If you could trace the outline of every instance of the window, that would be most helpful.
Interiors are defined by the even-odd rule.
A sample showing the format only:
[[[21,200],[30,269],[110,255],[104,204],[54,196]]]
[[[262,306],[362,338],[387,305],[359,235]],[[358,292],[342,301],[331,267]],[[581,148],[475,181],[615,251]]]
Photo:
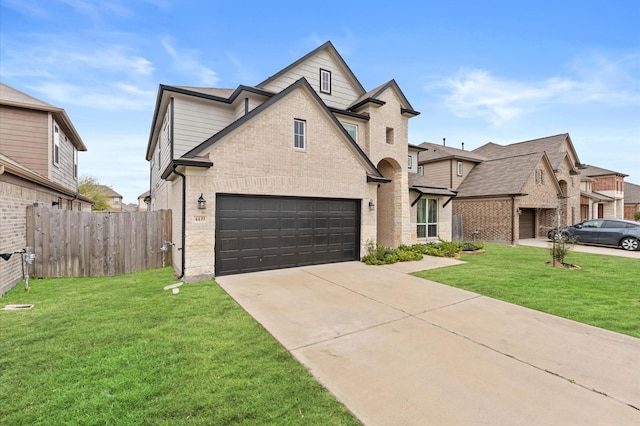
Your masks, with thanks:
[[[73,176],[76,180],[78,177],[78,153],[77,149],[74,148],[74,159],[73,172]]]
[[[60,141],[59,130],[58,126],[54,125],[54,136],[53,157],[53,162],[56,166],[57,165],[59,164],[60,156]]]
[[[342,123],[343,126],[347,132],[356,143],[357,143],[358,139],[357,134],[357,125],[350,124],[346,123]]]
[[[410,154],[408,157],[408,168],[411,169],[412,169],[412,157]]]
[[[392,128],[386,128],[386,143],[389,144],[393,144],[394,142],[394,129]]]
[[[119,205],[120,203],[120,199],[118,197],[114,197],[113,200],[113,204],[115,205]]]
[[[462,176],[463,174],[463,163],[462,161],[458,161],[457,164],[457,176]]]
[[[320,70],[320,92],[324,93],[331,94],[331,72],[327,70],[321,69]]]
[[[417,173],[420,175],[424,175],[424,173],[423,166],[420,166],[420,164],[417,168]]]
[[[437,224],[438,220],[438,212],[437,199],[427,198],[428,199],[422,198],[417,202],[417,238],[435,238],[438,234]]]
[[[536,184],[544,184],[544,173],[542,169],[536,169],[536,173],[535,177],[536,181]],[[562,194],[566,194],[566,190],[562,192],[564,193]]]
[[[305,126],[306,122],[304,120],[294,119],[294,148],[299,149],[305,149]]]

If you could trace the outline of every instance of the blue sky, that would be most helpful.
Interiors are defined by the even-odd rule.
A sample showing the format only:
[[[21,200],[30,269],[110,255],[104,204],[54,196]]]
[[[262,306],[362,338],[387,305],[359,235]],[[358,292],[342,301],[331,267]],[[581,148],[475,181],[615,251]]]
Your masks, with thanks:
[[[640,185],[640,1],[634,0],[474,1],[364,2],[328,1],[302,4],[294,1],[245,2],[145,0],[0,0],[0,81],[54,105],[64,107],[89,149],[80,155],[80,174],[91,176],[119,192],[128,203],[148,189],[148,164],[144,158],[158,84],[236,88],[239,84],[255,85],[330,39],[367,91],[393,78],[420,115],[410,120],[410,143],[446,141],[447,145],[471,150],[489,142],[506,144],[569,132],[582,162],[628,174],[626,180]]]

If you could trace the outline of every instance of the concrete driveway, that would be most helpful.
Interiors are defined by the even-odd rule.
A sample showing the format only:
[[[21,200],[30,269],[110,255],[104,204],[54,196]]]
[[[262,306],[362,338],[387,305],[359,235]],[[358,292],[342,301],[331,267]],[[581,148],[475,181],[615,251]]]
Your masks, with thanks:
[[[366,266],[359,261],[220,277],[216,281],[356,416],[366,425],[636,425],[640,424],[640,340],[556,317],[411,276],[407,272],[458,263],[454,260],[428,257],[420,262],[410,262],[380,267]]]

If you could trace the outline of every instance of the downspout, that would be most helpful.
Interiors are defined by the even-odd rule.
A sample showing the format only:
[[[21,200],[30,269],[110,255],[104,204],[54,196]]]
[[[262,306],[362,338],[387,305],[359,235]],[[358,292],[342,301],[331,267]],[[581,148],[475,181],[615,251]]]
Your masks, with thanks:
[[[515,196],[511,195],[511,215],[512,219],[511,228],[511,244],[515,246]]]
[[[186,224],[186,176],[183,174],[177,171],[177,165],[173,164],[173,172],[182,178],[182,235],[181,242],[182,246],[181,265],[181,272],[177,279],[184,279],[185,270],[186,252],[185,248],[186,238],[185,232]]]

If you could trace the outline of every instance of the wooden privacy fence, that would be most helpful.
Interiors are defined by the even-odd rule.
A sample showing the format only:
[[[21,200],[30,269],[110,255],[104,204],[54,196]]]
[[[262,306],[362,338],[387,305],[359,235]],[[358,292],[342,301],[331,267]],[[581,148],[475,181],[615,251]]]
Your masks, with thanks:
[[[85,277],[110,276],[163,267],[163,257],[167,265],[171,265],[171,250],[162,251],[164,241],[171,241],[171,210],[144,212],[87,212],[41,208],[30,206],[27,209],[27,245],[33,247],[36,256],[32,269],[32,276],[39,278],[54,277]]]

